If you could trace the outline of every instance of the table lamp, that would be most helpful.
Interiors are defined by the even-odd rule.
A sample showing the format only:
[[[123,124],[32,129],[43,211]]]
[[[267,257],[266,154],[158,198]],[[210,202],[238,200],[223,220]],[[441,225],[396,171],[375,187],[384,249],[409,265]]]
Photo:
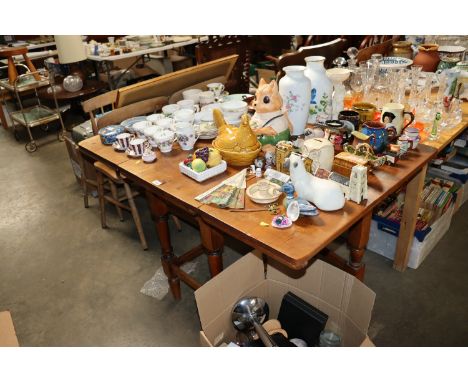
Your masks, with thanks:
[[[59,61],[60,64],[69,64],[69,68],[70,74],[74,74],[80,77],[83,83],[86,80],[85,76],[78,63],[79,62],[87,59],[86,51],[82,39],[82,35],[55,35],[54,37],[57,49]]]

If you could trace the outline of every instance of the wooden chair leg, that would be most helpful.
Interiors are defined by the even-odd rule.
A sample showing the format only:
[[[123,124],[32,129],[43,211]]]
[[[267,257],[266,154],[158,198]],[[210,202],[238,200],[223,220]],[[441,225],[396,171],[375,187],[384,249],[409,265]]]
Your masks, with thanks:
[[[8,73],[9,81],[10,85],[13,85],[15,81],[18,76],[18,73],[15,66],[14,61],[12,57],[8,57]]]
[[[148,249],[147,243],[146,240],[141,222],[138,211],[135,204],[130,187],[127,183],[124,183],[124,186],[126,194],[133,218],[137,229],[141,244],[144,250]]]
[[[172,217],[174,224],[175,224],[178,231],[179,232],[183,231],[182,230],[181,224],[179,218],[176,216],[172,215]]]
[[[104,184],[103,175],[98,171],[96,171],[97,181],[97,185],[99,201],[100,210],[101,218],[101,222],[102,228],[107,228],[106,222],[105,209],[104,187]]]
[[[115,184],[112,180],[109,180],[110,187],[112,196],[114,199],[118,201],[118,195],[117,188]],[[115,205],[117,213],[119,217],[120,221],[124,221],[124,218],[122,212],[122,210],[117,204]]]

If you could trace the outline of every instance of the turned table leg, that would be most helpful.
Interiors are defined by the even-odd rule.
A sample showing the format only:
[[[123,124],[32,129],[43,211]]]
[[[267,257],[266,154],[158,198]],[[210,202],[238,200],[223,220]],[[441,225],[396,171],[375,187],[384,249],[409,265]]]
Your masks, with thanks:
[[[369,238],[370,232],[370,227],[372,216],[372,211],[369,211],[361,220],[351,227],[348,233],[348,245],[350,252],[349,259],[346,270],[360,280],[363,281],[365,270],[365,265],[362,261]]]
[[[223,235],[207,224],[200,218],[198,218],[202,243],[208,258],[208,261],[211,277],[215,276],[223,270],[223,265],[222,256],[224,245],[224,239]]]
[[[171,242],[170,233],[168,223],[169,215],[169,211],[166,204],[149,191],[146,191],[146,196],[150,209],[153,220],[155,221],[156,229],[160,241],[162,256],[162,263],[163,269],[167,277],[170,288],[174,298],[178,300],[181,299],[181,295],[180,280],[172,268],[175,258]]]

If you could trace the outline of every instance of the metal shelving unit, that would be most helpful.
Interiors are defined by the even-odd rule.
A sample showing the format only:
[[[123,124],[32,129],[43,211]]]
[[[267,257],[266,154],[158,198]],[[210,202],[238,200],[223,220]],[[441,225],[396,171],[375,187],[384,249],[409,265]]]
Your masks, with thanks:
[[[48,71],[43,68],[35,72],[28,71],[24,74],[18,76],[15,81],[11,84],[8,78],[0,79],[0,87],[10,92],[15,94],[20,110],[9,112],[10,119],[13,123],[13,132],[15,139],[19,140],[17,129],[18,126],[22,126],[27,130],[30,140],[25,146],[26,150],[31,153],[37,150],[37,145],[32,134],[31,129],[38,126],[45,126],[46,131],[48,127],[48,123],[59,120],[61,127],[57,133],[57,139],[63,142],[65,130],[57,100],[54,86],[50,84]],[[42,104],[38,95],[38,88],[48,87],[47,91],[53,94],[55,108],[51,108]],[[36,104],[28,107],[24,107],[22,99],[26,92],[35,95]],[[1,102],[5,105],[5,96]],[[24,65],[18,64],[24,67]]]

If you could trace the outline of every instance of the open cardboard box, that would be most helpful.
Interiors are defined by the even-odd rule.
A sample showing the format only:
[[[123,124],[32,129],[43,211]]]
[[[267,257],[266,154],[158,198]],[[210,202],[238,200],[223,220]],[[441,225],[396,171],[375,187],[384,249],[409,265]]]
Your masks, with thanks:
[[[15,347],[19,346],[11,316],[9,311],[0,312],[0,347]]]
[[[373,346],[372,342],[368,339],[367,334],[376,294],[353,276],[320,260],[316,260],[311,266],[300,272],[291,270],[279,264],[268,261],[266,268],[260,254],[250,252],[194,292],[202,328],[200,335],[201,346],[218,346],[223,343],[229,343],[235,339],[236,332],[231,321],[231,311],[234,304],[239,298],[246,296],[258,296],[264,298],[270,307],[270,318],[277,318],[283,296],[290,291],[328,315],[327,327],[341,335],[343,346]]]

